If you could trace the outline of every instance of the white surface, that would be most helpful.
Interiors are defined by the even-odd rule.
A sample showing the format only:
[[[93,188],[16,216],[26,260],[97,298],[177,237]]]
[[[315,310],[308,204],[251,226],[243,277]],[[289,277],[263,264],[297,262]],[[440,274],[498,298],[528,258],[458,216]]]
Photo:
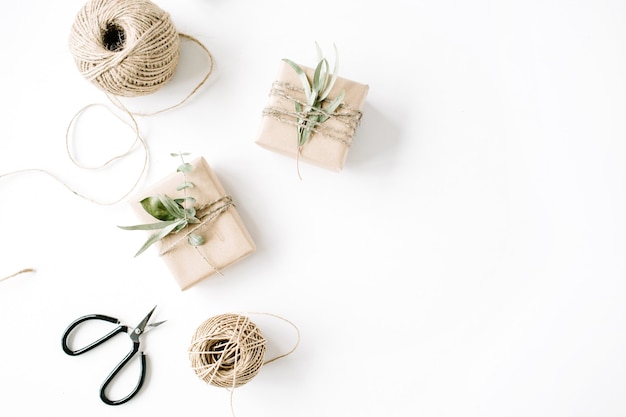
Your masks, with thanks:
[[[205,157],[233,198],[259,249],[254,255],[183,293],[153,251],[132,258],[146,235],[119,230],[115,225],[137,223],[127,203],[103,207],[78,198],[43,174],[26,174],[0,179],[0,277],[30,266],[38,271],[0,282],[0,412],[4,415],[31,415],[44,410],[71,416],[230,415],[229,392],[203,384],[190,369],[186,351],[195,327],[215,313],[264,311],[291,319],[302,332],[301,344],[292,355],[266,366],[253,381],[235,391],[233,402],[236,416],[566,416],[623,416],[626,411],[625,259],[626,107],[626,3],[618,0],[391,1],[375,2],[320,0],[315,2],[178,0],[156,2],[170,13],[179,31],[197,37],[213,52],[217,65],[209,83],[181,109],[138,121],[152,157],[143,187],[171,173],[177,164],[168,153],[181,150]],[[107,103],[102,93],[79,76],[68,50],[69,29],[82,0],[56,1],[3,2],[0,32],[3,43],[0,173],[30,167],[50,170],[78,190],[98,199],[116,198],[131,186],[140,166],[141,150],[107,172],[89,173],[73,166],[65,151],[65,130],[74,113],[89,103]],[[303,181],[297,178],[294,161],[254,145],[262,109],[280,59],[290,58],[305,65],[314,63],[316,40],[329,53],[335,41],[340,52],[341,76],[370,85],[364,116],[343,172],[335,173],[302,164]],[[103,312],[133,324],[156,304],[155,319],[169,321],[143,338],[151,372],[144,388],[134,400],[120,407],[105,406],[98,398],[99,384],[128,348],[125,339],[76,359],[61,352],[60,337],[67,323],[83,314]],[[95,110],[82,119],[86,134],[73,147],[83,162],[98,162],[129,145],[132,135]],[[159,109],[185,94],[206,68],[201,52],[186,42],[176,80],[139,105]],[[281,323],[263,320],[272,351],[289,348],[294,336]]]

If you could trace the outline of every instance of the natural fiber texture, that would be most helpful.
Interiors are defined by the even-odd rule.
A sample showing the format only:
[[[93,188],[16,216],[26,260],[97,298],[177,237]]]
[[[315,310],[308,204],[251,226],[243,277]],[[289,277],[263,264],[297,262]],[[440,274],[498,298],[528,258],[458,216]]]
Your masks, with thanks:
[[[102,205],[113,205],[123,200],[138,187],[148,167],[149,154],[147,145],[140,133],[136,116],[151,116],[174,109],[184,104],[201,88],[211,75],[214,67],[213,57],[207,47],[194,37],[176,31],[167,13],[148,0],[91,0],[82,7],[75,19],[70,38],[70,48],[80,72],[89,80],[105,92],[107,97],[114,106],[127,116],[128,120],[119,119],[135,132],[135,140],[128,150],[107,160],[98,166],[83,166],[71,151],[69,143],[75,123],[84,112],[96,104],[87,105],[77,112],[70,122],[66,132],[66,150],[73,164],[82,169],[98,170],[106,167],[130,154],[138,143],[143,148],[144,158],[140,172],[131,188],[120,197],[112,201],[101,201],[79,192],[52,172],[39,168],[26,168],[0,174],[0,178],[31,172],[46,174],[76,195],[88,201]],[[181,39],[192,41],[208,55],[209,68],[200,82],[184,97],[176,103],[155,111],[144,113],[129,110],[120,98],[144,95],[156,91],[172,78],[179,60],[179,44]]]
[[[307,103],[296,96],[300,96],[304,97],[303,89],[285,82],[275,81],[272,86],[269,96],[275,96],[290,103],[288,106],[269,106],[264,109],[262,115],[271,117],[281,122],[295,126],[303,126],[302,120],[306,120],[306,125],[312,132],[326,136],[326,137],[337,141],[349,147],[362,118],[362,111],[350,108],[345,102],[333,113],[328,113],[321,109],[311,110],[307,113],[290,110],[294,107],[290,104],[295,103],[299,104],[302,108],[306,108]],[[313,118],[319,115],[324,115],[330,119],[335,120],[338,127],[332,127],[327,123],[319,123]]]
[[[27,268],[19,271],[8,276],[0,278],[0,282],[1,282],[10,278],[20,275],[24,273],[33,272],[35,272],[36,271],[32,268]]]
[[[213,201],[202,205],[196,209],[196,216],[201,222],[192,226],[187,226],[184,234],[178,239],[165,248],[162,249],[159,254],[161,256],[169,252],[182,242],[187,240],[189,236],[206,226],[219,217],[223,213],[231,207],[235,206],[231,195],[227,195],[218,198]]]
[[[211,385],[226,388],[235,388],[245,384],[257,375],[264,363],[264,357],[266,349],[266,342],[258,327],[245,316],[234,314],[222,314],[208,319],[198,327],[193,337],[189,351],[189,355],[192,367],[199,378]]]
[[[103,90],[114,95],[128,97],[144,95],[155,91],[172,78],[179,60],[179,36],[168,14],[153,3],[147,0],[91,0],[78,12],[73,25],[70,40],[70,49],[80,72],[87,79]]]
[[[223,196],[196,209],[197,217],[200,221],[200,223],[194,225],[193,227],[187,226],[184,235],[160,251],[159,255],[162,256],[168,253],[181,243],[188,240],[191,235],[214,221],[223,213],[227,211],[230,207],[234,207],[235,205],[231,196]],[[209,259],[208,255],[203,254],[197,246],[193,246],[197,253],[214,271],[220,275],[223,275],[220,269]]]

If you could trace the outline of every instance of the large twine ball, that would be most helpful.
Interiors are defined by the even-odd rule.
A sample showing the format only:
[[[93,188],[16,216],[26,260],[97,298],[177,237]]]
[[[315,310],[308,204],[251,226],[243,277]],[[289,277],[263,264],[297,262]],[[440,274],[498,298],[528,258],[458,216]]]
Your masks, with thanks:
[[[179,36],[168,14],[153,3],[147,0],[91,0],[79,11],[73,24],[70,39],[70,50],[82,75],[101,89],[114,95],[128,97],[143,95],[156,91],[172,78],[179,60]]]
[[[234,314],[222,314],[208,319],[197,328],[189,348],[189,356],[192,367],[199,378],[211,385],[226,388],[235,388],[245,384],[255,377],[263,365],[266,348],[266,342],[258,327],[245,316]]]

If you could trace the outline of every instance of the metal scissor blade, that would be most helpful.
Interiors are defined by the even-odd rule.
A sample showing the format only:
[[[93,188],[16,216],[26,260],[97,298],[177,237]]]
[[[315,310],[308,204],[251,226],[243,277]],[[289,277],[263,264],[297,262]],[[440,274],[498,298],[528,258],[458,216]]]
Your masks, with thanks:
[[[156,306],[152,308],[152,309],[141,321],[134,329],[133,334],[137,334],[138,335],[143,333],[153,313],[156,308]]]
[[[164,321],[157,322],[155,323],[151,323],[147,325],[144,331],[144,333],[151,329],[152,329],[166,322],[166,320]]]

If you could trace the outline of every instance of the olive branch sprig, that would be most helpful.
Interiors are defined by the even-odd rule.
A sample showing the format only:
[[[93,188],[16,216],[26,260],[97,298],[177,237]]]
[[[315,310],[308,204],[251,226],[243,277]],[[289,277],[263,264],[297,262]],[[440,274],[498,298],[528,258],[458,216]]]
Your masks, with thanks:
[[[189,153],[171,153],[171,157],[179,157],[181,162],[176,171],[183,174],[183,182],[177,187],[177,191],[183,191],[184,197],[174,199],[164,194],[159,194],[142,199],[140,203],[145,211],[159,221],[151,223],[129,226],[117,226],[124,230],[139,230],[154,231],[134,256],[138,256],[153,244],[171,234],[179,232],[190,224],[201,223],[196,214],[196,199],[186,194],[188,189],[194,188],[194,184],[187,180],[186,174],[193,170],[192,164],[185,162],[183,157],[189,155]],[[193,246],[200,246],[205,243],[205,239],[200,235],[192,232],[188,237],[188,243]]]
[[[328,120],[335,110],[341,105],[345,95],[344,90],[323,109],[323,105],[335,83],[339,66],[337,49],[334,44],[335,56],[334,70],[330,73],[330,65],[327,59],[323,55],[321,49],[317,43],[316,44],[318,62],[315,69],[312,81],[310,81],[302,68],[290,59],[283,59],[296,73],[300,79],[306,100],[305,104],[295,100],[295,109],[298,114],[297,121],[297,138],[298,152],[305,145],[310,138],[316,126]]]

